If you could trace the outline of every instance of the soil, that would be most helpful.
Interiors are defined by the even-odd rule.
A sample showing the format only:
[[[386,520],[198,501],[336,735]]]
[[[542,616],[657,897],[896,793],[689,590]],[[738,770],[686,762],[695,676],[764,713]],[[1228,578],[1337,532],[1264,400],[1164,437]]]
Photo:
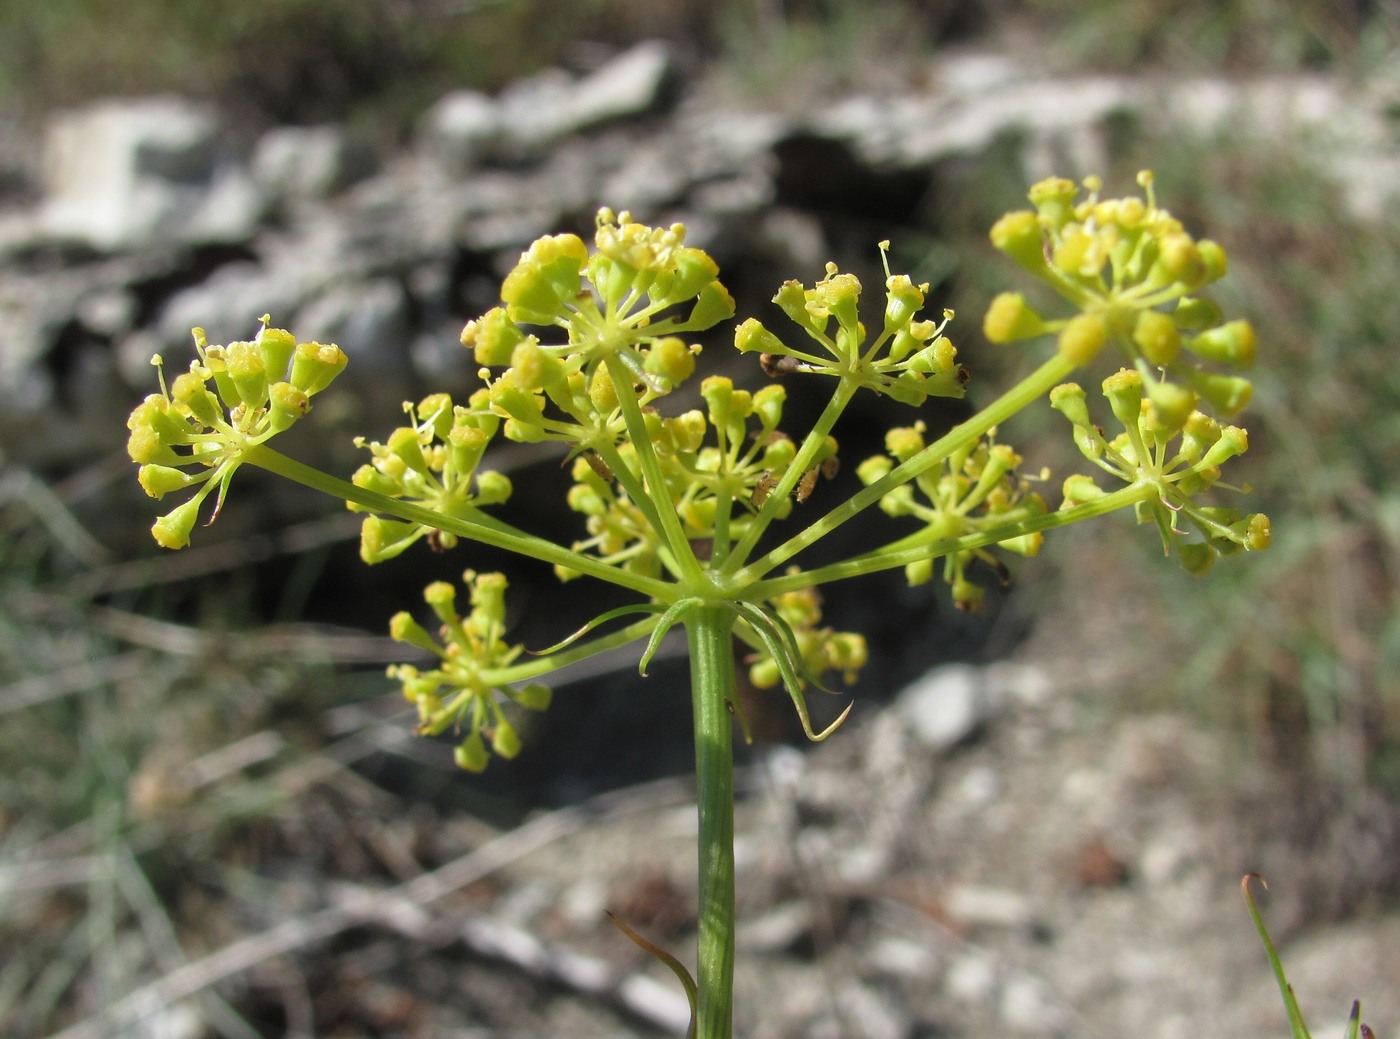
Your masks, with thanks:
[[[1394,810],[1362,796],[1325,799],[1258,764],[1179,712],[1130,711],[1120,704],[1122,684],[1142,657],[1079,648],[1049,620],[998,675],[1016,677],[1019,698],[1007,712],[942,753],[920,745],[898,705],[867,709],[827,743],[801,750],[781,745],[759,749],[741,773],[736,838],[741,921],[736,984],[736,1035],[749,1039],[892,1039],[1001,1035],[1163,1039],[1287,1034],[1284,1006],[1239,892],[1246,870],[1266,874],[1272,893],[1256,888],[1303,1008],[1318,1035],[1340,1035],[1354,997],[1378,1036],[1400,1035],[1400,919],[1393,888],[1400,827]],[[410,809],[367,784],[331,782],[298,812],[312,820],[320,803],[338,842],[321,868],[289,853],[285,889],[300,897],[240,925],[262,940],[292,928],[286,947],[268,944],[218,987],[264,1034],[493,1039],[621,1039],[684,1034],[687,1007],[676,979],[608,922],[608,911],[684,960],[692,954],[694,920],[694,808],[687,779],[661,779],[534,816],[500,831],[469,815]],[[398,887],[364,878],[398,875]]]

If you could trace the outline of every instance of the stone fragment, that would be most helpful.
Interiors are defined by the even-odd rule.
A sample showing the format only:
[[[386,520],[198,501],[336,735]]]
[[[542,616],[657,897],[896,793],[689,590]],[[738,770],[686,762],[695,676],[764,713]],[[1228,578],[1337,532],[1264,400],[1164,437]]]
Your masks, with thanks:
[[[43,200],[36,219],[41,232],[55,239],[76,242],[107,253],[135,249],[162,241],[196,244],[244,241],[254,234],[266,202],[244,169],[220,153],[218,120],[210,109],[172,96],[104,101],[56,116],[47,128],[42,167]]]

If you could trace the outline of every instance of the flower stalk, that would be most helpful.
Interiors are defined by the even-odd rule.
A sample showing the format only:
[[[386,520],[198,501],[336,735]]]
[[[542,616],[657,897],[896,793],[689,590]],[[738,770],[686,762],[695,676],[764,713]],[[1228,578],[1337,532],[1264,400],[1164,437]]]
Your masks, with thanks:
[[[1219,557],[1268,547],[1268,519],[1214,503],[1224,467],[1249,447],[1244,429],[1226,423],[1248,403],[1256,342],[1247,322],[1226,319],[1206,291],[1227,269],[1222,248],[1192,236],[1155,201],[1150,174],[1139,176],[1145,196],[1101,200],[1099,183],[1047,179],[1030,190],[1032,208],[1004,216],[991,231],[992,243],[1068,305],[1064,315],[1040,314],[1019,291],[996,297],[981,326],[994,344],[1054,338],[1054,350],[1032,372],[968,419],[931,438],[917,410],[930,396],[962,397],[969,375],[948,332],[953,314],[923,317],[929,288],[886,268],[883,300],[863,304],[861,281],[830,263],[816,283],[784,282],[773,299],[794,327],[780,334],[753,317],[737,324],[732,341],[770,381],[756,390],[719,374],[700,379],[697,405],[681,411],[668,398],[696,374],[703,349],[689,338],[735,316],[713,258],[685,242],[685,227],[653,228],[607,209],[599,212],[592,246],[568,233],[536,240],[502,282],[501,304],[466,325],[460,338],[480,366],[480,386],[463,401],[439,392],[405,405],[406,422],[379,441],[355,440],[369,457],[347,482],[305,465],[267,446],[297,422],[346,365],[342,351],[263,324],[252,341],[211,346],[196,329],[196,361],[132,412],[128,450],[151,497],[184,497],[152,527],[161,546],[183,548],[211,497],[217,517],[237,469],[249,463],[327,494],[362,514],[361,558],[374,565],[424,545],[444,551],[471,541],[551,565],[561,580],[599,579],[635,596],[532,658],[508,636],[505,575],[466,570],[463,589],[434,581],[418,610],[394,614],[391,636],[427,655],[431,665],[391,667],[425,735],[451,735],[457,764],[471,772],[520,753],[519,714],[549,707],[551,671],[635,641],[642,673],[670,628],[683,627],[690,651],[699,823],[697,972],[693,1034],[708,1039],[732,1036],[735,919],[733,725],[748,733],[739,700],[736,646],[746,647],[747,681],[758,690],[782,687],[810,739],[825,739],[846,717],[815,731],[804,698],[829,673],[851,684],[868,658],[864,637],[822,624],[820,585],[899,567],[913,585],[940,575],[959,609],[981,609],[984,578],[1007,579],[1006,555],[1035,555],[1049,531],[1129,508],[1191,572],[1202,573]],[[515,488],[488,464],[498,441],[563,443],[574,480],[565,503],[579,518],[579,539],[560,545],[500,518]],[[908,420],[887,430],[883,451],[856,464],[864,487],[759,556],[760,539],[804,502],[818,501],[841,456],[839,420],[853,398],[874,392]],[[1069,474],[1054,505],[999,428],[1027,407],[1058,410],[1093,474]],[[830,378],[830,398],[814,425],[796,438],[783,429],[784,379]],[[803,552],[858,516],[872,524],[871,547],[846,560],[803,567]],[[1101,379],[1102,404],[1069,378],[1113,352],[1122,366]],[[890,530],[874,534],[873,506]]]

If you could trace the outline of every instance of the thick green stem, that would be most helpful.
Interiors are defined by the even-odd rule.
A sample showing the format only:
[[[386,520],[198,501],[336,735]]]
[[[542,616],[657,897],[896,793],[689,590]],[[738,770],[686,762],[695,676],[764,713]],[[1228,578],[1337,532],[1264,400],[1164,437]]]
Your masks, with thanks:
[[[732,725],[730,706],[736,693],[732,634],[735,612],[725,605],[709,605],[693,608],[685,622],[689,642],[695,734],[699,841],[698,854],[699,900],[697,1039],[729,1039],[732,1035],[732,996],[735,950],[735,907]]]

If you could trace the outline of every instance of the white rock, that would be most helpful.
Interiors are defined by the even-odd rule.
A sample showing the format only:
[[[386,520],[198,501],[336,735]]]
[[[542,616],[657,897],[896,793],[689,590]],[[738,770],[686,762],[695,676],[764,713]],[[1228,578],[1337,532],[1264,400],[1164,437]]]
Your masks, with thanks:
[[[985,1003],[994,996],[999,984],[997,967],[991,956],[982,952],[972,951],[955,960],[950,967],[945,978],[945,988],[949,995],[961,1002],[969,1004]]]
[[[896,699],[895,708],[915,738],[929,748],[938,751],[945,751],[972,737],[988,722],[1003,713],[1007,706],[1007,699],[1001,688],[987,683],[984,670],[968,664],[953,664],[934,669],[903,690]]]
[[[1003,986],[998,1008],[1002,1020],[1010,1030],[1029,1035],[1041,1035],[1054,1034],[1062,1030],[1066,1023],[1066,1013],[1056,1002],[1054,993],[1044,980],[1030,975],[1019,974],[1008,978]]]
[[[1035,916],[1032,902],[1027,896],[1012,890],[972,884],[958,884],[948,889],[943,899],[946,910],[955,919],[974,926],[987,925],[1014,928],[1028,928],[1034,921]]]
[[[459,90],[443,96],[424,117],[417,136],[420,150],[451,173],[460,173],[477,166],[497,149],[504,133],[504,123],[501,109],[493,99],[479,91]]]
[[[621,54],[590,75],[578,80],[556,68],[511,85],[500,97],[502,127],[513,142],[530,149],[538,148],[570,134],[618,119],[641,115],[653,109],[662,99],[664,88],[673,68],[669,49],[659,41],[644,41]]]
[[[263,135],[254,148],[251,164],[254,179],[270,198],[278,201],[298,199],[323,199],[368,174],[373,166],[366,150],[356,147],[342,128],[333,124],[311,127],[278,127]]]
[[[164,240],[185,243],[244,240],[251,236],[266,204],[245,170],[221,157],[218,146],[219,125],[211,110],[177,98],[158,97],[133,100],[108,100],[54,117],[47,130],[42,167],[43,202],[36,218],[41,230],[52,237],[80,242],[101,250],[131,249]]]

